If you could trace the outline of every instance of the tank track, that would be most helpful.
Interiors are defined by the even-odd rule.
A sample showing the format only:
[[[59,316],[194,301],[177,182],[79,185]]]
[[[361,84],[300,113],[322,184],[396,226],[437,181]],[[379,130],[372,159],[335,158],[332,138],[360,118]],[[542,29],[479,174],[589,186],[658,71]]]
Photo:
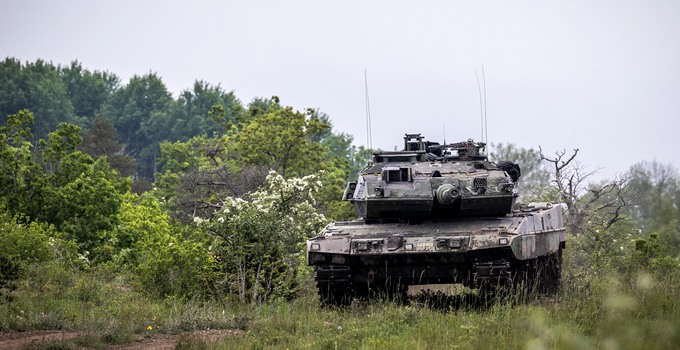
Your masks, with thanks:
[[[349,304],[354,294],[353,282],[350,267],[346,266],[319,266],[315,268],[315,281],[320,298],[323,305],[335,305],[337,306]]]
[[[562,249],[555,254],[524,261],[509,259],[473,259],[469,286],[477,289],[482,300],[487,300],[503,299],[508,297],[521,298],[539,295],[553,295],[559,290],[561,278]],[[388,283],[378,281],[369,288],[355,285],[351,267],[347,266],[316,266],[315,271],[315,280],[319,296],[323,305],[331,305],[340,306],[350,304],[353,298],[365,299],[372,295],[374,296],[386,291],[392,294],[397,294],[405,296],[405,288],[396,288]]]
[[[561,282],[562,260],[562,248],[555,254],[522,261],[510,261],[506,259],[484,260],[476,260],[473,264],[473,278],[472,285],[479,290],[479,294],[482,299],[502,298],[511,296],[523,298],[539,295],[555,295],[559,290]]]
[[[495,260],[476,260],[473,264],[473,286],[478,289],[481,295],[495,295],[498,293],[506,290],[513,285],[512,274],[513,276],[513,270],[509,261],[505,259],[497,259]]]

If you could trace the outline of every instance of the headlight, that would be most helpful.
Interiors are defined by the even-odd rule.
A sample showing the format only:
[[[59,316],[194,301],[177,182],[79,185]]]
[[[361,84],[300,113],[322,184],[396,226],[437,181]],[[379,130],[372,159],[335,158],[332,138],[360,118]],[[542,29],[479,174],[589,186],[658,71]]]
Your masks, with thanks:
[[[359,251],[367,251],[368,249],[368,242],[364,241],[361,241],[356,243],[356,250]]]
[[[404,245],[404,249],[407,250],[413,250],[414,248],[413,244],[411,243],[407,243]]]
[[[310,250],[315,251],[321,250],[320,249],[320,244],[318,243],[312,243],[310,247]]]
[[[461,248],[462,244],[461,240],[457,239],[451,239],[449,242],[449,247],[453,249],[456,249]]]
[[[502,245],[507,245],[509,243],[509,239],[507,238],[500,238],[499,240],[499,244]]]

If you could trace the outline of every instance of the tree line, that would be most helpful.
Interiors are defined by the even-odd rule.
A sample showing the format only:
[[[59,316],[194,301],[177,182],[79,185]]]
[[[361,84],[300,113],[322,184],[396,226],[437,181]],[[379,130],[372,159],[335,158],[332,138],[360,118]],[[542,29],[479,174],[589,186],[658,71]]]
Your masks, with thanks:
[[[113,132],[113,129],[104,129],[96,122],[99,117],[111,122],[117,135],[98,135],[120,142],[121,147],[114,152],[134,158],[136,162],[135,176],[153,181],[155,174],[161,171],[156,161],[161,157],[160,146],[164,141],[175,142],[180,141],[185,142],[193,137],[204,135],[209,137],[220,136],[226,133],[231,125],[238,125],[278,104],[274,99],[256,98],[246,106],[230,91],[225,91],[221,86],[198,80],[189,88],[180,92],[176,100],[170,93],[159,75],[152,72],[141,75],[134,75],[125,85],[116,74],[105,71],[89,71],[77,60],[66,66],[57,65],[41,60],[23,63],[15,58],[7,57],[0,65],[0,124],[6,124],[7,116],[23,109],[29,109],[35,118],[32,130],[34,141],[46,138],[61,122],[73,124],[84,130],[94,127],[100,128],[100,132]],[[326,142],[335,154],[344,157],[356,153],[359,149],[352,149],[351,135],[330,133],[330,126],[326,132],[316,135],[316,141],[331,137]],[[321,112],[315,111],[320,120],[330,125],[328,116]],[[209,113],[215,106],[219,106],[219,111]]]

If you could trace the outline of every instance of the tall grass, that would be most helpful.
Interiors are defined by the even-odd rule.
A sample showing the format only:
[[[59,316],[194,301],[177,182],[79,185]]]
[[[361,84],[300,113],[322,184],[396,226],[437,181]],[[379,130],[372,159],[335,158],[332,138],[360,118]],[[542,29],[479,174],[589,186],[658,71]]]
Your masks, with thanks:
[[[582,285],[577,283],[567,284],[555,298],[544,298],[528,303],[498,303],[482,309],[466,305],[444,311],[431,309],[416,305],[400,306],[390,302],[376,302],[344,309],[320,309],[313,295],[303,297],[290,304],[276,304],[263,307],[245,336],[227,339],[212,347],[222,349],[241,347],[260,349],[461,349],[475,348],[532,349],[663,349],[680,348],[680,308],[677,301],[680,291],[678,278],[659,279],[642,271],[629,281],[616,276],[601,277]]]
[[[242,305],[234,300],[212,301],[172,299],[156,300],[139,293],[133,281],[122,274],[110,274],[99,271],[69,272],[51,263],[33,267],[12,294],[13,300],[0,302],[0,330],[59,329],[80,330],[101,342],[112,343],[127,341],[134,335],[222,328],[237,328],[246,330],[242,334],[228,337],[215,343],[207,343],[201,338],[183,337],[177,346],[185,349],[200,348],[227,349],[239,348],[260,349],[457,349],[480,348],[525,349],[680,349],[680,279],[677,275],[660,275],[642,271],[627,274],[611,271],[585,275],[574,269],[566,271],[562,290],[555,297],[545,297],[525,302],[496,303],[483,308],[473,305],[453,305],[443,309],[432,309],[416,303],[396,304],[390,301],[374,301],[354,304],[346,308],[320,308],[311,280],[307,282],[298,298],[292,301],[275,301],[258,306]]]
[[[89,271],[76,271],[67,269],[57,263],[45,263],[32,266],[14,291],[4,300],[0,300],[0,331],[49,330],[73,330],[82,331],[89,345],[99,342],[108,343],[119,343],[129,341],[139,334],[173,333],[206,329],[235,328],[240,326],[239,318],[232,313],[225,312],[225,305],[221,303],[193,300],[171,299],[153,299],[140,292],[133,279],[124,273],[111,273],[105,269]]]

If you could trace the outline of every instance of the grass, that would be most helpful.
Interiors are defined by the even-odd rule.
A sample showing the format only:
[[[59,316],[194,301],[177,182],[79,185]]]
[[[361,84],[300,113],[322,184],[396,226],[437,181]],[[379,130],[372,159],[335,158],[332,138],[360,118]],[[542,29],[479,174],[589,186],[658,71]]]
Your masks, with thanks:
[[[627,285],[619,280],[609,279],[598,281],[590,296],[585,298],[574,286],[567,286],[557,299],[544,299],[528,304],[497,304],[483,310],[463,307],[445,312],[414,306],[402,306],[379,302],[352,309],[319,309],[312,298],[299,300],[291,305],[272,306],[263,310],[262,315],[254,320],[250,330],[241,339],[228,339],[214,347],[227,349],[239,346],[258,349],[274,348],[287,349],[437,349],[442,348],[569,349],[605,348],[624,349],[667,349],[680,347],[680,311],[677,300],[679,289],[676,281],[660,281],[642,273],[633,283]]]
[[[212,329],[244,329],[244,333],[213,342],[189,335],[181,335],[176,346],[180,349],[436,349],[500,348],[507,349],[660,349],[680,348],[680,281],[678,276],[656,276],[646,272],[632,273],[626,276],[611,272],[581,276],[573,271],[566,271],[563,289],[555,298],[544,298],[525,303],[498,303],[482,309],[464,305],[442,309],[431,309],[418,304],[400,305],[387,301],[375,301],[344,308],[321,308],[310,284],[293,302],[275,301],[256,307],[227,302],[174,299],[156,300],[137,292],[134,284],[124,277],[93,272],[66,273],[48,264],[31,271],[12,295],[12,302],[0,302],[0,330],[24,330],[57,329],[82,331],[84,335],[72,341],[52,345],[58,348],[98,347],[127,342],[140,334],[177,333],[185,331]]]

